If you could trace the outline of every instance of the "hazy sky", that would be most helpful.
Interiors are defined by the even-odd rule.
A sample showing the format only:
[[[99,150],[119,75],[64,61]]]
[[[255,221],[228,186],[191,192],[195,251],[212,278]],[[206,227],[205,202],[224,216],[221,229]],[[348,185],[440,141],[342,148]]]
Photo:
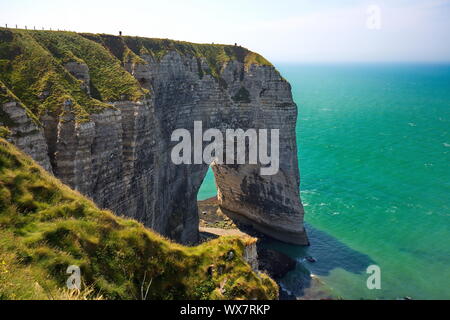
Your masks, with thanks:
[[[372,1],[358,0],[236,0],[217,1],[213,0],[119,0],[75,0],[71,1],[57,0],[0,0],[0,25],[37,27],[99,33],[117,34],[120,29],[127,35],[167,38],[206,43],[237,43],[262,54],[274,62],[291,61],[440,61],[450,61],[450,0],[376,0]],[[381,20],[370,26],[380,25],[379,29],[368,29],[367,20],[374,17],[368,6],[376,6],[379,10]]]

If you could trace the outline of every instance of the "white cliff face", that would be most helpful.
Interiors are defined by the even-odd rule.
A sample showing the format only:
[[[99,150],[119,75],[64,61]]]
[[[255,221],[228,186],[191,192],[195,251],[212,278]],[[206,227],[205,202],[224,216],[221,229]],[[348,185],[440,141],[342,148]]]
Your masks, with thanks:
[[[258,271],[259,267],[259,266],[256,241],[253,241],[245,246],[244,251],[244,260],[251,266],[254,271]]]
[[[247,66],[235,60],[223,65],[219,81],[207,73],[207,61],[191,56],[183,56],[174,51],[170,51],[158,61],[147,55],[140,56],[146,63],[126,64],[125,68],[146,88],[152,92],[151,98],[138,102],[121,101],[112,103],[111,109],[98,114],[92,114],[88,122],[78,123],[68,107],[62,115],[46,115],[41,119],[44,130],[39,129],[39,149],[21,147],[28,144],[17,138],[14,142],[64,182],[91,198],[101,207],[110,209],[117,214],[135,218],[162,234],[182,243],[195,243],[198,237],[197,193],[208,169],[208,165],[174,165],[170,159],[171,149],[176,143],[169,141],[174,129],[184,128],[193,132],[194,121],[202,121],[204,130],[210,128],[225,129],[280,129],[280,170],[275,176],[260,176],[258,165],[218,165],[213,167],[218,185],[220,206],[252,224],[260,231],[280,240],[303,245],[308,243],[303,225],[303,209],[299,196],[299,177],[295,131],[297,108],[292,99],[290,86],[272,66],[262,66],[254,64]],[[76,74],[84,86],[89,82],[88,70],[78,63],[65,66],[72,74]],[[246,96],[239,98],[240,90],[246,92]]]

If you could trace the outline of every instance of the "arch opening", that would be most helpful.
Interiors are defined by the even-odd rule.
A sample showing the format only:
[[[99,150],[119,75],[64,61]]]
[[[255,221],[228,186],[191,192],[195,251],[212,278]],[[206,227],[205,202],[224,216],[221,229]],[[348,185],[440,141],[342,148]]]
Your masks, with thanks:
[[[240,231],[233,219],[223,212],[223,210],[220,206],[218,195],[219,191],[219,185],[217,183],[215,170],[218,168],[217,164],[213,170],[213,164],[209,165],[197,194],[197,207],[199,231],[199,241],[201,242],[213,239],[222,235],[230,235],[241,236],[245,234]]]
[[[217,187],[214,175],[214,173],[211,166],[210,167],[209,165],[208,170],[198,191],[197,196],[197,200],[200,201],[206,200],[215,197],[217,197]]]

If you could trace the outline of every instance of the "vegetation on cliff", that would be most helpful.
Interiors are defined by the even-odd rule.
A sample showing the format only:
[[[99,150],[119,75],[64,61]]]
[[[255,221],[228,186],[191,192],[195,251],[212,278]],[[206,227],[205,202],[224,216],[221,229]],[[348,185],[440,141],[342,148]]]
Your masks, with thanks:
[[[277,297],[277,286],[267,275],[255,273],[243,258],[246,239],[227,237],[207,242],[195,247],[186,247],[172,242],[152,232],[136,221],[118,217],[108,211],[98,209],[92,202],[63,184],[6,141],[0,138],[0,299],[60,299],[71,298],[142,299],[141,289],[150,285],[147,299],[236,299],[245,298],[272,299]],[[66,270],[69,265],[80,266],[83,284],[86,289],[84,296],[73,295],[65,289],[67,277]]]
[[[146,63],[141,57],[147,55],[159,61],[163,57],[169,52],[173,51],[177,52],[181,55],[194,57],[198,59],[205,59],[209,68],[207,72],[216,78],[220,77],[220,71],[223,64],[234,60],[243,63],[246,67],[252,64],[263,65],[272,65],[265,58],[240,46],[235,45],[211,44],[199,44],[182,41],[163,39],[123,36],[116,36],[101,34],[81,34],[85,37],[101,44],[111,52],[116,58],[125,63]]]
[[[232,61],[240,61],[247,67],[253,64],[270,65],[268,61],[261,56],[237,45],[200,44],[164,39],[157,39],[99,34],[83,34],[61,31],[43,31],[0,28],[0,80],[7,89],[38,117],[47,112],[59,112],[64,104],[69,101],[79,121],[87,119],[88,115],[111,107],[110,102],[126,100],[138,101],[150,94],[127,70],[126,65],[139,63],[146,64],[144,57],[148,56],[158,61],[170,51],[175,51],[182,55],[197,59],[200,77],[208,73],[223,84],[220,73],[225,63]],[[70,62],[76,62],[88,66],[90,79],[89,87],[90,95],[83,87],[83,83],[67,70],[66,64]]]
[[[79,119],[83,119],[95,110],[110,107],[97,99],[90,98],[80,85],[80,81],[70,74],[56,58],[33,37],[38,32],[0,29],[0,79],[7,88],[11,92],[38,117],[47,112],[59,111],[65,102],[70,100]]]
[[[7,139],[11,134],[11,130],[10,132],[9,128],[2,126],[0,126],[0,138]]]

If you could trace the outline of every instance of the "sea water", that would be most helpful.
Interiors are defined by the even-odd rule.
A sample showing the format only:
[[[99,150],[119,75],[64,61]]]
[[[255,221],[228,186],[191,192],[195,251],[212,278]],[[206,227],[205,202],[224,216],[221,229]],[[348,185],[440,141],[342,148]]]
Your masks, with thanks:
[[[277,64],[278,71],[291,83],[294,99],[299,109],[297,128],[298,153],[301,176],[301,195],[305,208],[305,219],[311,243],[307,248],[268,240],[264,246],[275,248],[298,260],[298,268],[281,280],[284,287],[297,296],[304,294],[305,270],[317,275],[329,294],[346,299],[395,299],[408,296],[414,299],[450,299],[450,64]],[[381,270],[381,289],[368,290],[366,283],[368,276],[366,270],[369,265],[378,265]],[[213,173],[209,171],[199,192],[199,200],[208,198],[216,194]],[[318,261],[313,263],[303,260],[309,254]]]

